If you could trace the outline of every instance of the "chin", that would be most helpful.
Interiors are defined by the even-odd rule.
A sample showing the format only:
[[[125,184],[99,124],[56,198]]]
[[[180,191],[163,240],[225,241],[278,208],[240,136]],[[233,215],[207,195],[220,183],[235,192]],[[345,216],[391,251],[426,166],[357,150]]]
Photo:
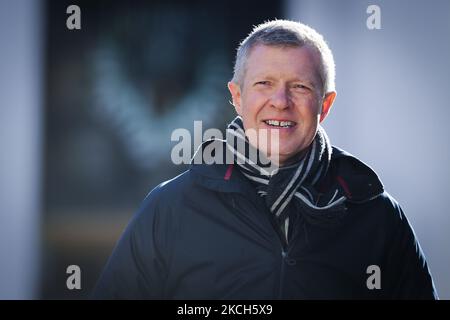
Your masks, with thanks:
[[[285,150],[287,151],[282,150],[280,151],[279,156],[280,159],[286,159],[287,161],[292,160],[295,162],[297,160],[304,154],[305,148],[301,147],[300,147],[296,149]]]
[[[279,153],[280,158],[285,158],[287,159],[292,157],[301,152],[302,148],[298,147],[300,148],[280,148]]]

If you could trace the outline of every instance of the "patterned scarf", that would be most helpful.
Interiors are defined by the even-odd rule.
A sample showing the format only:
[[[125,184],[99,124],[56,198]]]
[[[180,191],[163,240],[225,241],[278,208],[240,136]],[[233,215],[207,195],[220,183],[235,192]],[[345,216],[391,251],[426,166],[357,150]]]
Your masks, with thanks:
[[[227,134],[227,148],[233,153],[235,161],[238,165],[242,173],[256,185],[257,193],[265,199],[265,203],[272,213],[287,238],[289,220],[287,208],[292,199],[297,199],[307,214],[318,217],[323,215],[329,209],[341,209],[346,198],[343,192],[339,187],[324,194],[320,193],[316,190],[315,186],[326,174],[330,164],[332,149],[331,145],[324,129],[320,125],[314,139],[305,156],[295,164],[273,170],[267,170],[268,165],[262,165],[261,157],[259,153],[256,162],[249,158],[249,150],[255,149],[249,143],[243,128],[242,118],[238,116],[228,125]],[[241,150],[241,145],[245,145],[245,150]]]

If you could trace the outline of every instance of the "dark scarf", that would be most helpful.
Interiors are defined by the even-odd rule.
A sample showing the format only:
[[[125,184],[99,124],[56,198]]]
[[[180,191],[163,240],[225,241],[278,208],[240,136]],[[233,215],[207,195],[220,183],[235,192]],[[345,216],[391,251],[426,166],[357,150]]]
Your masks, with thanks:
[[[267,206],[273,214],[278,223],[287,237],[289,218],[287,209],[292,199],[296,199],[305,210],[310,219],[320,219],[330,209],[341,209],[346,198],[341,189],[331,190],[324,194],[320,193],[316,190],[316,185],[326,174],[330,164],[332,149],[331,145],[324,129],[320,125],[316,135],[306,154],[295,164],[275,169],[260,153],[255,162],[249,157],[250,151],[255,149],[249,143],[243,128],[242,118],[238,116],[228,125],[226,146],[233,154],[242,173],[256,185],[257,193],[264,198]],[[245,150],[238,150],[241,145],[245,145]]]

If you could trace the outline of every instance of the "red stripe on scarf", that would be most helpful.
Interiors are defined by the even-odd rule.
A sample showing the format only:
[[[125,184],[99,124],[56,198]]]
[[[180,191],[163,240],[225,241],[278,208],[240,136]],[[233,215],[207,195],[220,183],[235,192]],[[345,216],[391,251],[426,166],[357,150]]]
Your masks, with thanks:
[[[232,177],[231,176],[233,170],[233,166],[234,168],[233,164],[230,164],[228,167],[224,177],[224,180],[228,180]]]
[[[345,192],[348,198],[351,199],[352,195],[348,186],[346,182],[342,177],[338,176],[336,176],[336,178],[339,184],[341,185]]]

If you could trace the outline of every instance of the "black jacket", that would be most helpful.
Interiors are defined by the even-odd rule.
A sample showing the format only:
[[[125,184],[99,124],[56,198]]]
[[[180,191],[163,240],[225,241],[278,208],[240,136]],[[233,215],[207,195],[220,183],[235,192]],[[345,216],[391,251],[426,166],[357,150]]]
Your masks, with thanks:
[[[93,298],[101,299],[120,298],[181,299],[354,299],[432,299],[436,297],[432,280],[424,257],[412,229],[397,202],[383,190],[383,186],[374,172],[359,160],[337,148],[333,148],[331,167],[325,180],[321,182],[321,189],[338,183],[349,197],[342,212],[331,211],[318,218],[309,213],[296,201],[292,201],[292,209],[299,214],[291,225],[292,235],[287,243],[273,222],[271,214],[251,183],[232,165],[191,165],[190,169],[177,177],[161,184],[151,191],[119,241],[102,274],[93,293]],[[374,265],[379,267],[379,288],[368,289],[368,282],[373,283],[373,270],[368,267]]]

